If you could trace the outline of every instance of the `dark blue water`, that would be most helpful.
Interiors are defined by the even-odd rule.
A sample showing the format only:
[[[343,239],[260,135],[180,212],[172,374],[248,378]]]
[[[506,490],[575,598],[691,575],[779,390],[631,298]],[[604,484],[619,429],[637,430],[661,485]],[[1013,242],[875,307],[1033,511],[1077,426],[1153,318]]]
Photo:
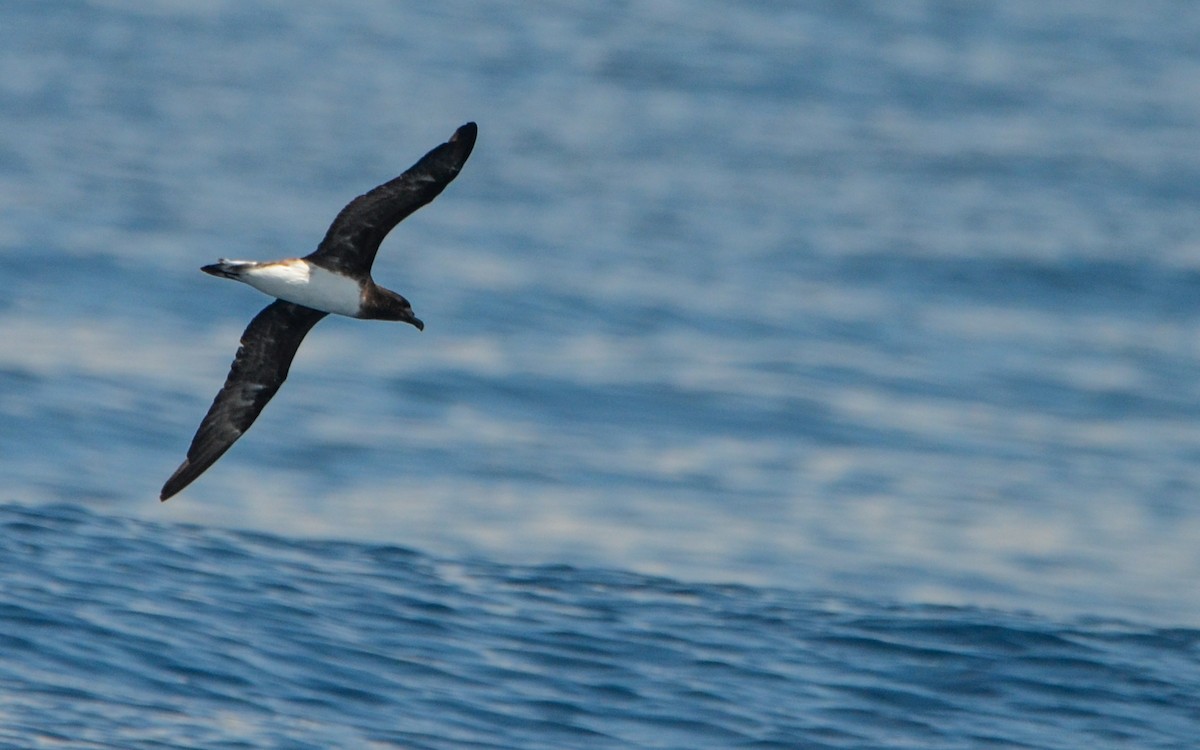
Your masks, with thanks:
[[[193,4],[10,0],[0,4],[0,495],[11,527],[0,586],[9,605],[0,725],[18,748],[41,731],[71,746],[587,746],[1008,747],[1185,746],[1200,733],[1194,631],[1200,620],[1200,132],[1200,7],[1176,2],[772,3],[673,2],[477,4],[254,2]],[[384,243],[374,275],[409,298],[428,329],[329,318],[307,338],[286,385],[246,437],[192,487],[165,505],[155,500],[227,372],[240,332],[265,299],[197,271],[217,257],[274,258],[309,253],[347,199],[396,174],[468,119],[481,124],[478,147],[458,180]],[[394,568],[426,571],[389,585]]]
[[[1148,627],[1094,618],[1070,622],[994,610],[860,600],[836,594],[732,585],[698,584],[613,570],[438,559],[400,546],[318,541],[125,520],[66,506],[25,507],[0,506],[3,631],[0,635],[0,735],[5,747],[304,748],[355,747],[440,748],[728,748],[1188,747],[1195,739],[1200,671],[1200,629]]]

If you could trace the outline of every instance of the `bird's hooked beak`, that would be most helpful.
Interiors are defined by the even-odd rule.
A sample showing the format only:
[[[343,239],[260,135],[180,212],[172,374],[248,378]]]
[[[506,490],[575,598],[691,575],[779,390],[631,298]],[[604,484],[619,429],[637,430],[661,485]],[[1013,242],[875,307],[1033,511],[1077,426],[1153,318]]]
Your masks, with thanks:
[[[420,331],[424,331],[424,322],[414,316],[413,316],[405,321],[411,324],[415,327]]]

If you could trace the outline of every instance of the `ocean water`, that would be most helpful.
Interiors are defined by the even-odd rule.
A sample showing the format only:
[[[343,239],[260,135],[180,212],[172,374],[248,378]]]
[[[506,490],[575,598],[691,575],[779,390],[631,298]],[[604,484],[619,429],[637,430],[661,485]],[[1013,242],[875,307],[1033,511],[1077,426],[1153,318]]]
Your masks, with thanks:
[[[531,566],[437,558],[400,546],[323,541],[113,518],[72,506],[0,506],[0,559],[5,571],[0,648],[0,740],[4,747],[293,748],[968,748],[1189,747],[1195,742],[1200,630],[1157,628],[1091,618],[1069,623],[1033,615],[970,607],[891,603],[792,589],[684,582],[622,571],[557,565]]]
[[[0,737],[12,747],[1189,747],[1200,732],[1200,153],[1200,7],[1176,2],[761,2],[477,3],[141,2],[10,0],[0,5],[0,601]],[[193,486],[163,505],[156,499],[225,376],[241,331],[265,298],[197,271],[217,257],[272,258],[309,253],[344,202],[403,170],[467,119],[480,123],[479,144],[458,180],[384,242],[374,277],[409,298],[427,329],[327,318],[307,337],[287,383],[247,435]]]

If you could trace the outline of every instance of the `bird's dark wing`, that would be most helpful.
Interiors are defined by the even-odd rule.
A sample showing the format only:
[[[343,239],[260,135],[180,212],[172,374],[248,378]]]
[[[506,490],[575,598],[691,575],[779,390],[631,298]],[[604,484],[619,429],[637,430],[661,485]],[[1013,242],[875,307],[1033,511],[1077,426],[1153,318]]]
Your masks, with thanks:
[[[278,299],[262,310],[246,328],[226,381],[200,425],[187,452],[187,458],[164,485],[159,499],[165,500],[182,490],[213,464],[252,424],[286,378],[291,364],[304,337],[327,313]]]
[[[434,199],[457,175],[472,151],[477,135],[477,124],[469,122],[458,129],[448,142],[433,149],[400,176],[354,199],[335,218],[317,249],[305,258],[327,269],[355,276],[369,274],[379,247],[386,235],[402,220]]]

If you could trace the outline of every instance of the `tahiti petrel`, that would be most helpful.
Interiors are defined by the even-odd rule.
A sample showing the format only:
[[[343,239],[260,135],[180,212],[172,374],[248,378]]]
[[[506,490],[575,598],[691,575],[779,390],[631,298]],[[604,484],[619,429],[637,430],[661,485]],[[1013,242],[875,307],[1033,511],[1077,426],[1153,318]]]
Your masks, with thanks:
[[[301,342],[312,327],[330,312],[356,318],[407,322],[422,331],[424,326],[403,296],[375,284],[370,272],[382,240],[399,222],[434,199],[454,179],[470,155],[477,136],[477,126],[472,121],[459,128],[449,140],[429,152],[402,175],[354,199],[337,215],[317,249],[305,257],[269,262],[226,260],[201,268],[205,273],[240,281],[276,298],[253,319],[245,330],[226,381],[200,425],[182,464],[163,486],[160,497],[164,501],[182,490],[213,464],[248,429],[284,381]]]

